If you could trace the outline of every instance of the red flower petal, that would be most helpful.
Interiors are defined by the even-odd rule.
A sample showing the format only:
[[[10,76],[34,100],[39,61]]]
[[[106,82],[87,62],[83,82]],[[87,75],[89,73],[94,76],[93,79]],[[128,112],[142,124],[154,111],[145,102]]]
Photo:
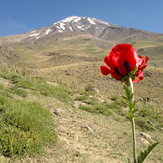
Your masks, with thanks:
[[[146,57],[143,61],[141,65],[139,66],[139,70],[143,71],[145,67],[146,69],[147,65],[147,64],[149,60],[149,57],[147,55]]]
[[[124,77],[118,74],[118,73],[113,70],[111,73],[111,76],[114,78],[119,80],[123,78]]]
[[[101,72],[103,75],[107,75],[111,73],[111,69],[110,69],[106,66],[104,65],[99,68],[101,68]]]
[[[116,56],[117,56],[118,67],[117,67],[121,73],[125,76],[131,71],[135,69],[136,67],[136,60],[135,56],[136,50],[132,48],[132,45],[130,44],[120,44],[116,46],[112,49],[112,51],[115,55]]]
[[[137,79],[134,79],[133,82],[134,83],[138,82],[144,79],[144,73],[141,71],[140,71],[135,75],[137,75]]]
[[[118,64],[116,60],[116,56],[115,58],[114,53],[110,53],[110,55],[105,57],[104,60],[105,63],[112,69],[113,69],[118,66]]]
[[[136,63],[137,61],[136,66],[138,67],[143,64],[144,60],[144,58],[142,56],[138,55],[134,57],[136,57]]]

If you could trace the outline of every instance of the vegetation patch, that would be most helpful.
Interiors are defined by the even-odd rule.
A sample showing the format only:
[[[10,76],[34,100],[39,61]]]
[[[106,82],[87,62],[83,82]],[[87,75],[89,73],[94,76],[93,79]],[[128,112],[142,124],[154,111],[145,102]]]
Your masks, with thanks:
[[[99,114],[102,114],[106,116],[110,116],[114,113],[110,112],[112,111],[110,110],[106,107],[102,105],[98,104],[99,105],[90,106],[86,106],[82,105],[78,108],[84,110],[88,112]]]
[[[72,103],[72,99],[70,95],[71,94],[70,90],[63,87],[57,86],[56,87],[48,85],[42,84],[41,84],[37,86],[37,89],[42,95],[54,97],[59,100],[63,102],[70,103]]]
[[[161,108],[158,108],[160,107],[156,105],[156,106],[151,105],[147,104],[140,104],[142,105],[137,107],[139,107],[138,114],[138,118],[136,115],[136,124],[143,130],[155,130],[161,128],[163,123],[162,116]]]
[[[12,86],[9,90],[10,92],[19,96],[23,97],[27,97],[28,93],[24,90],[16,87],[15,85],[13,88]]]
[[[57,139],[54,129],[55,126],[54,121],[52,118],[52,114],[46,109],[38,103],[34,102],[29,102],[25,100],[19,101],[10,98],[6,96],[1,95],[0,98],[0,106],[1,110],[0,115],[0,154],[5,155],[3,156],[11,157],[17,155],[32,155],[40,153],[44,151],[44,146],[49,146],[56,143]]]
[[[92,97],[90,97],[87,95],[83,95],[76,97],[75,101],[76,100],[81,101],[84,103],[92,105],[96,105],[98,103],[96,98]]]
[[[10,89],[10,92],[16,94],[20,96],[25,97],[27,96],[27,92],[19,88],[21,88],[28,89],[37,91],[41,94],[45,96],[49,96],[54,97],[59,100],[63,102],[70,103],[72,103],[72,99],[70,95],[71,93],[70,89],[67,88],[63,86],[56,86],[48,85],[43,79],[39,78],[31,78],[24,76],[19,76],[18,74],[12,73],[5,73],[1,72],[0,75],[2,77],[11,81],[11,83],[15,85],[15,86]]]

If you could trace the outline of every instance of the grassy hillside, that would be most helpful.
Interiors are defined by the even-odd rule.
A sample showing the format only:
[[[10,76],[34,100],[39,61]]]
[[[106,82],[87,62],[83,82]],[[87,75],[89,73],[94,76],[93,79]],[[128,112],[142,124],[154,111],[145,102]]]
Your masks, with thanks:
[[[104,56],[111,50],[115,43],[99,40],[89,36],[84,35],[80,35],[75,37],[65,37],[58,40],[39,40],[36,42],[24,42],[11,44],[7,46],[14,50],[15,58],[12,52],[8,52],[2,53],[1,51],[1,58],[4,54],[11,58],[16,64],[17,65],[34,69],[51,68],[53,67],[67,65],[77,63],[89,62],[102,61]],[[145,56],[149,56],[151,60],[149,64],[155,67],[163,67],[163,39],[160,35],[160,37],[150,39],[142,40],[133,40],[132,38],[128,39],[124,39],[116,43],[132,43],[134,48],[136,48],[140,54]]]
[[[0,162],[53,162],[112,162],[110,163],[125,162],[126,158],[132,154],[132,141],[130,128],[130,124],[128,120],[127,109],[124,99],[121,97],[124,95],[123,84],[109,77],[102,76],[99,69],[103,59],[114,45],[113,43],[99,40],[85,36],[78,37],[66,37],[65,39],[40,41],[33,43],[24,42],[5,45],[1,45],[0,59],[4,65],[0,67],[0,120],[2,125],[0,127]],[[162,153],[163,143],[162,128],[163,130],[163,84],[163,54],[163,38],[159,37],[148,40],[134,41],[130,38],[125,38],[120,42],[124,42],[132,43],[135,48],[139,49],[139,53],[144,56],[148,55],[150,59],[149,65],[145,72],[145,79],[141,82],[135,84],[135,89],[139,117],[136,118],[136,131],[138,143],[138,150],[144,148],[152,141],[160,141],[160,143],[149,157],[146,162],[150,163],[163,161]],[[151,141],[141,135],[144,132],[151,136]]]
[[[74,68],[74,65],[70,66],[65,69],[61,68],[54,72],[61,75],[54,74],[45,76],[42,72],[42,78],[39,74],[34,74],[29,70],[16,67],[1,67],[0,71],[1,111],[0,115],[2,124],[0,129],[1,139],[0,138],[1,145],[0,150],[1,154],[0,158],[1,162],[79,162],[124,162],[127,156],[131,155],[132,147],[131,143],[132,141],[128,118],[126,105],[122,97],[123,93],[121,84],[109,78],[106,81],[97,71],[92,71],[94,66],[95,70],[98,68],[98,63],[92,63],[77,66],[72,72],[71,68]],[[152,141],[160,141],[160,144],[148,158],[147,162],[159,162],[163,161],[162,154],[162,121],[161,85],[151,81],[157,77],[161,83],[162,71],[157,69],[157,74],[153,68],[147,71],[147,77],[142,84],[138,84],[136,90],[137,95],[143,93],[145,98],[140,99],[137,97],[139,109],[139,118],[136,119],[136,123],[138,144],[138,150],[145,147],[151,141],[141,136],[141,132],[145,132],[151,136]],[[157,90],[157,99],[149,97],[150,93],[154,96]],[[58,142],[56,144],[56,134],[58,138]],[[81,77],[78,71],[83,72]],[[66,69],[69,74],[64,74]],[[150,91],[148,84],[151,84]],[[79,79],[75,81],[78,77]],[[68,81],[73,83],[68,83]]]

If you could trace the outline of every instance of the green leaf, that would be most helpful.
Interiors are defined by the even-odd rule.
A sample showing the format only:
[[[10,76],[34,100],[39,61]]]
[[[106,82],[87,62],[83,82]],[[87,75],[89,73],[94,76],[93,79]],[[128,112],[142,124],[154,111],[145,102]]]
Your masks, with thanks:
[[[125,100],[126,100],[128,99],[124,96],[120,96]]]
[[[130,93],[129,100],[130,98],[130,102],[131,101],[134,95],[133,93]]]
[[[130,103],[129,106],[130,110],[135,110],[134,107],[135,109],[136,103],[135,101],[134,101]]]
[[[134,78],[136,73],[137,73],[138,69],[138,67],[136,67],[135,70],[131,71],[129,74],[129,76],[133,79]]]
[[[133,114],[137,111],[139,110],[137,109],[135,109],[131,112],[133,112]]]
[[[125,85],[124,86],[124,87],[127,99],[130,100],[131,98],[132,95],[133,97],[131,90],[131,88],[129,86]]]
[[[155,142],[157,143],[154,143],[150,145],[148,145],[148,146],[142,153],[142,150],[137,158],[137,163],[143,163],[143,162],[145,159],[149,154],[159,143],[160,142]]]

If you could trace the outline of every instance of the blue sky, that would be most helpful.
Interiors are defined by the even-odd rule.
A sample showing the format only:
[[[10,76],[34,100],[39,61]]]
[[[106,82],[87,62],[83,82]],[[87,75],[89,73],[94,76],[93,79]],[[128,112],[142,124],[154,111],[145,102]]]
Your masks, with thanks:
[[[0,36],[4,36],[13,34],[24,33],[31,30],[41,27],[47,26],[52,24],[57,21],[65,18],[69,16],[78,16],[93,17],[119,25],[126,27],[135,28],[159,33],[163,33],[163,0],[0,0]]]

